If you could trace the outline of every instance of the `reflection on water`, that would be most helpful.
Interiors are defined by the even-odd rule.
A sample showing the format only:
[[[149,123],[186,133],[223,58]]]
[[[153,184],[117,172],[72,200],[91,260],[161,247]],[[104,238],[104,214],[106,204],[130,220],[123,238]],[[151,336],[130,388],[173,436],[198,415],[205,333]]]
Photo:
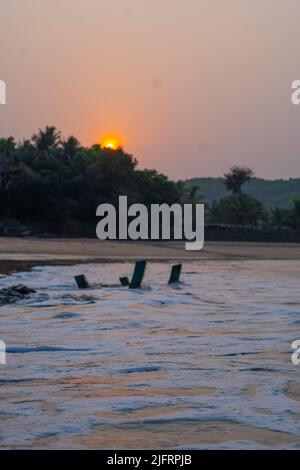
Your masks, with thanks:
[[[131,264],[109,264],[60,267],[39,267],[28,273],[20,273],[0,280],[3,287],[21,282],[37,290],[38,294],[16,304],[0,308],[0,336],[7,344],[7,366],[0,366],[0,446],[4,448],[215,448],[300,448],[300,403],[299,367],[292,365],[290,344],[300,337],[300,302],[299,279],[300,263],[296,261],[243,261],[239,262],[206,262],[188,263],[183,268],[183,284],[172,288],[166,285],[169,273],[169,264],[151,263],[147,271],[145,282],[150,287],[135,291],[124,288],[97,288],[79,292],[72,277],[84,271],[93,283],[114,283],[120,275],[130,275]]]

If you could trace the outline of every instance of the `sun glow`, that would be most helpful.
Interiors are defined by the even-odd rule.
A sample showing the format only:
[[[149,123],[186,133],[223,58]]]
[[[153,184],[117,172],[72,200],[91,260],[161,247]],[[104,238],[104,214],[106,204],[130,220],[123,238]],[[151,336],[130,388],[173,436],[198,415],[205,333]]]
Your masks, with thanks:
[[[122,146],[122,142],[120,138],[114,135],[105,135],[101,140],[101,147],[106,149],[117,150],[121,148]]]

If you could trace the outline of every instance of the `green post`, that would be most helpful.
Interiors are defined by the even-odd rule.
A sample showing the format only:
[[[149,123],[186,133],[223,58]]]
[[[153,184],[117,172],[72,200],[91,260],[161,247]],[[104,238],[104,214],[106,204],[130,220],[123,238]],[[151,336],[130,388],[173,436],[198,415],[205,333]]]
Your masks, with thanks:
[[[169,279],[168,284],[170,284],[174,283],[179,282],[180,274],[181,274],[182,264],[177,264],[172,266],[171,274]]]
[[[143,260],[141,261],[137,261],[135,264],[134,272],[130,283],[129,288],[133,288],[132,289],[136,288],[140,288],[141,284],[143,280],[144,275],[147,262]]]
[[[74,277],[75,280],[79,289],[82,289],[89,288],[89,284],[87,279],[85,275],[83,274],[82,274]]]
[[[129,280],[128,277],[120,277],[119,279],[121,284],[124,288],[124,286],[129,286],[130,282],[129,284]]]

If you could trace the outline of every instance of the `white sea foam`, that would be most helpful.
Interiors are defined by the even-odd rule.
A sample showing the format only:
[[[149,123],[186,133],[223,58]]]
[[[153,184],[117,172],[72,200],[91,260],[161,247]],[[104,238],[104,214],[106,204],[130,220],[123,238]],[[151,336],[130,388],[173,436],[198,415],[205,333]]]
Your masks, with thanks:
[[[1,279],[1,286],[5,287],[22,282],[38,291],[30,299],[0,308],[1,324],[1,338],[7,345],[7,365],[0,368],[0,421],[6,425],[0,430],[0,446],[45,447],[119,447],[237,448],[296,448],[299,444],[299,367],[292,365],[290,346],[293,340],[299,339],[299,316],[300,312],[299,281],[300,262],[296,261],[245,261],[188,263],[183,269],[183,283],[175,288],[168,286],[169,264],[151,263],[146,272],[145,282],[151,289],[130,290],[126,288],[99,287],[99,283],[116,283],[120,275],[130,275],[132,266],[128,264],[113,264],[43,267]],[[84,272],[95,288],[79,291],[72,276]],[[120,432],[115,433],[116,424]]]

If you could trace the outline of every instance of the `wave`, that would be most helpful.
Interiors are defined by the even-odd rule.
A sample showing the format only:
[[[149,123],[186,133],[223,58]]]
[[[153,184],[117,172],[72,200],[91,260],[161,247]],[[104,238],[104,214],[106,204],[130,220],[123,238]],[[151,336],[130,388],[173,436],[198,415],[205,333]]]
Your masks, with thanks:
[[[67,348],[59,346],[40,345],[35,347],[31,346],[25,347],[8,347],[6,350],[7,353],[17,354],[21,353],[42,352],[55,352],[68,351],[72,352],[89,351],[89,349],[87,348]]]

